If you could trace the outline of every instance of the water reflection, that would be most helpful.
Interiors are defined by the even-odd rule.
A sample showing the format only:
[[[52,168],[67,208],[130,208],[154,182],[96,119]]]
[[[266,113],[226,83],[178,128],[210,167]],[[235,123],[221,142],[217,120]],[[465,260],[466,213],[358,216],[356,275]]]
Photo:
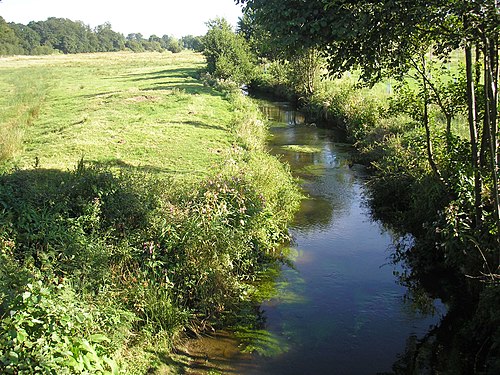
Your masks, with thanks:
[[[305,122],[305,116],[294,110],[290,104],[286,102],[282,102],[270,103],[262,101],[261,104],[262,104],[260,108],[262,112],[272,124],[280,126],[284,124],[288,126],[303,125]]]
[[[240,370],[245,374],[311,374],[315,373],[356,374],[371,374],[390,371],[399,354],[403,352],[408,337],[422,337],[431,325],[436,324],[440,317],[422,316],[409,311],[402,301],[406,290],[395,282],[392,267],[383,265],[388,263],[388,249],[393,240],[390,233],[384,230],[378,222],[373,222],[364,202],[365,178],[362,168],[351,163],[351,147],[342,142],[342,136],[332,131],[308,126],[301,115],[292,112],[290,107],[279,103],[275,105],[265,105],[262,110],[274,123],[270,145],[272,152],[289,164],[294,175],[300,179],[303,188],[309,199],[305,200],[291,230],[297,255],[292,268],[284,267],[281,274],[282,283],[277,285],[276,297],[269,299],[261,307],[266,329],[270,336],[282,343],[284,351],[274,356],[254,355],[252,365]],[[280,298],[288,293],[301,297],[290,301]]]

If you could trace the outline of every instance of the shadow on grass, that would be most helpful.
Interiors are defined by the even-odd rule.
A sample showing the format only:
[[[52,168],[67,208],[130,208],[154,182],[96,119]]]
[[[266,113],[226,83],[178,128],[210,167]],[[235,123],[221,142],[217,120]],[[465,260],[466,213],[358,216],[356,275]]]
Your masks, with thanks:
[[[134,172],[150,173],[157,174],[167,174],[182,173],[175,170],[163,167],[154,166],[150,165],[135,165],[128,163],[121,159],[110,159],[106,160],[87,160],[86,162],[96,167],[104,169],[114,168],[118,168],[124,170]]]
[[[107,91],[103,92],[100,92],[91,94],[83,95],[81,96],[84,98],[88,98],[88,99],[97,97],[108,98],[109,98],[116,94],[119,94],[119,91]]]
[[[23,199],[34,201],[38,199],[39,195],[46,197],[56,193],[60,186],[64,185],[70,178],[71,172],[52,169],[34,168],[36,169],[16,170],[10,173],[5,173],[0,175],[0,188],[2,192],[16,198],[16,200]],[[6,200],[1,200],[0,203],[6,208]],[[12,191],[7,190],[12,189]]]
[[[222,93],[216,91],[209,87],[203,85],[199,78],[201,70],[197,68],[174,68],[172,69],[166,69],[155,72],[130,74],[123,77],[135,82],[145,82],[149,81],[152,83],[151,87],[143,89],[146,91],[171,90],[179,90],[191,95],[204,94],[215,96],[222,96]]]
[[[198,121],[184,121],[179,124],[192,126],[196,128],[207,129],[213,130],[228,131],[226,130],[228,129],[223,126],[215,125],[211,125]]]
[[[222,94],[200,83],[171,83],[167,84],[161,83],[156,83],[153,87],[144,89],[145,91],[149,91],[172,90],[177,90],[193,95],[206,94],[214,96],[222,96]]]
[[[123,76],[126,77],[137,77],[130,80],[134,81],[141,81],[158,79],[175,78],[188,78],[199,79],[201,69],[197,68],[174,68],[172,69],[166,69],[155,72],[143,73],[134,73]]]

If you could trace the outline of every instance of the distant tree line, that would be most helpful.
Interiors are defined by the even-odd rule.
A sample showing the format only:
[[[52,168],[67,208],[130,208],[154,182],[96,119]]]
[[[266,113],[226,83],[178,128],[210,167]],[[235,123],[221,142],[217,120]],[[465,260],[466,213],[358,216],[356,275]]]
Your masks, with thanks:
[[[126,36],[113,30],[110,23],[106,23],[92,28],[80,21],[73,21],[68,19],[51,17],[44,21],[32,21],[25,25],[18,23],[8,23],[0,16],[0,55],[37,55],[57,53],[71,54],[73,53],[106,52],[129,50],[136,52],[151,51],[169,51],[176,53],[186,49],[190,49],[201,52],[203,48],[202,38],[190,35],[179,39],[166,35],[161,36],[151,35],[147,40],[141,33],[132,33]]]

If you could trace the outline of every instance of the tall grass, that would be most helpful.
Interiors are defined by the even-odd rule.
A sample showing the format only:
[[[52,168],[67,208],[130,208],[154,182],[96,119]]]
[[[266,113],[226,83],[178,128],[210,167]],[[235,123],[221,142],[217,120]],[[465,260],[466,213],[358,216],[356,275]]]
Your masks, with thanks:
[[[26,76],[20,75],[14,70],[3,71],[4,76],[0,83],[2,90],[4,94],[0,100],[2,111],[0,115],[1,138],[0,139],[0,164],[11,158],[22,150],[23,140],[23,136],[27,128],[33,125],[40,115],[43,103],[49,91],[49,86],[47,78],[41,71],[37,70],[26,71]]]

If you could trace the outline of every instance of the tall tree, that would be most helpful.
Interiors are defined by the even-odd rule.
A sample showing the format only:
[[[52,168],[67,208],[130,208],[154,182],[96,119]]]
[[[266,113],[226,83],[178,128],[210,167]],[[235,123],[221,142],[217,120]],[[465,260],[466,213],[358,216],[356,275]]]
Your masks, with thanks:
[[[0,15],[0,55],[4,55],[23,54],[24,50],[22,46],[22,42],[21,40],[12,29]]]
[[[492,213],[494,225],[489,231],[497,237],[497,249],[500,249],[500,224],[499,170],[500,162],[498,124],[498,100],[500,5],[498,0],[279,0],[235,0],[244,5],[245,13],[250,12],[255,23],[266,30],[276,45],[291,55],[295,49],[305,46],[318,48],[325,54],[331,73],[338,73],[359,67],[365,80],[374,81],[386,74],[399,75],[413,68],[420,72],[427,102],[432,88],[421,52],[433,48],[439,57],[445,58],[455,48],[462,48],[466,59],[467,101],[471,148],[470,160],[474,176],[474,227],[481,231],[485,210]],[[477,72],[472,56],[473,49],[483,56],[482,75]],[[481,96],[483,103],[477,101],[475,81],[479,75],[484,78]],[[426,126],[429,162],[439,179],[439,172],[433,161],[429,133]],[[491,189],[483,189],[484,180],[491,181]],[[500,250],[498,250],[499,258],[496,263],[500,266]],[[479,150],[482,137],[483,150]],[[481,154],[484,166],[480,166]]]

